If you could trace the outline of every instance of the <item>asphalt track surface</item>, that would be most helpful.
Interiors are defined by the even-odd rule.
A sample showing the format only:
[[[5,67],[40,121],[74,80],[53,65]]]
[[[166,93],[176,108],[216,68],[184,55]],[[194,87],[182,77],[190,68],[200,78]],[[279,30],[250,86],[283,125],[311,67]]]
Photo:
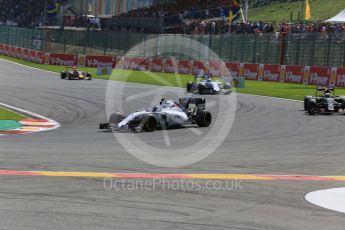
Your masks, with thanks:
[[[198,163],[180,168],[163,168],[150,165],[139,160],[127,152],[117,141],[111,133],[97,131],[98,122],[106,120],[105,107],[105,90],[107,81],[100,80],[86,81],[63,81],[55,74],[40,71],[0,61],[0,97],[2,102],[46,116],[59,122],[62,126],[57,130],[22,136],[0,136],[0,169],[7,170],[145,173],[200,173],[271,174],[286,175],[295,174],[318,175],[345,175],[344,134],[345,115],[323,116],[308,116],[301,109],[303,103],[246,95],[238,95],[237,113],[232,131],[216,152]],[[304,197],[306,193],[317,190],[344,186],[343,182],[327,181],[241,181],[240,187],[233,190],[200,189],[166,189],[163,182],[151,189],[104,189],[103,178],[52,177],[0,176],[0,229],[168,229],[242,229],[249,230],[344,229],[345,223],[344,214],[327,210],[313,205],[305,201]],[[169,135],[176,145],[185,145],[191,142],[188,129],[169,130]],[[139,134],[148,142],[156,144],[162,140],[162,130],[151,134]],[[130,83],[127,93],[140,92],[154,87]],[[128,185],[131,181],[117,180],[119,186]],[[193,182],[204,184],[204,180]]]

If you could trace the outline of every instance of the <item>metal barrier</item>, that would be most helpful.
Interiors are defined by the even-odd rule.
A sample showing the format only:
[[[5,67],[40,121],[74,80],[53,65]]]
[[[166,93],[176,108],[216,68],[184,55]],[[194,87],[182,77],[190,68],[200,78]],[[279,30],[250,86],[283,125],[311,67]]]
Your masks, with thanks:
[[[187,37],[200,42],[200,48],[202,51],[204,45],[209,47],[225,61],[245,63],[262,63],[294,65],[319,66],[330,66],[345,67],[345,33],[320,34],[316,33],[287,34],[285,37],[277,34],[241,34],[219,35],[161,35],[118,31],[120,32],[108,31],[95,32],[51,30],[45,31],[14,27],[0,26],[0,43],[26,48],[55,53],[84,54],[89,54],[119,56],[126,54],[133,46],[137,45],[137,49],[130,55],[142,57],[152,57],[165,58],[173,56],[177,59],[189,59],[193,51],[190,49],[185,50],[182,37]],[[181,41],[181,46],[168,47],[163,38],[156,46],[149,49],[141,42],[160,36],[173,36],[175,41]],[[209,60],[208,53],[201,52],[197,60]],[[39,46],[39,39],[41,39],[41,45]]]

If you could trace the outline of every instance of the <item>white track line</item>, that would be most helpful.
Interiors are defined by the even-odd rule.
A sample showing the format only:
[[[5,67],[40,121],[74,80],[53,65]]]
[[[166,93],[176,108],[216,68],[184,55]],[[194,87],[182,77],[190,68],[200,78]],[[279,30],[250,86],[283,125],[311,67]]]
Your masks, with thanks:
[[[309,202],[315,205],[331,210],[339,212],[345,213],[345,198],[344,200],[345,194],[345,187],[343,188],[337,188],[322,190],[316,191],[306,194],[305,199]]]
[[[37,70],[50,73],[58,74],[57,72],[49,71],[50,70],[45,70],[34,67],[33,67],[26,65],[14,62],[14,61],[7,60],[0,57],[0,60],[6,62],[7,62],[18,65],[24,67],[31,69]],[[35,64],[39,64],[37,63],[32,63]]]

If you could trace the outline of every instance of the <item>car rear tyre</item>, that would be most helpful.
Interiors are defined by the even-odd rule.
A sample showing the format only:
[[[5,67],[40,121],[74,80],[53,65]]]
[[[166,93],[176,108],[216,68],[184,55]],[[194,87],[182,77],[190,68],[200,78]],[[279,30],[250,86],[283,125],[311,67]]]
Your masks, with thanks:
[[[204,93],[205,87],[203,85],[199,84],[198,87],[198,93],[202,95]]]
[[[92,77],[90,73],[87,73],[86,76],[86,80],[92,80]]]
[[[60,79],[65,79],[67,75],[65,72],[61,72],[60,77],[62,78]]]
[[[196,124],[200,127],[208,127],[211,123],[212,120],[212,116],[210,112],[206,111],[198,111],[196,115]]]
[[[192,93],[193,84],[195,84],[191,81],[189,81],[186,86],[186,89],[188,93]]]

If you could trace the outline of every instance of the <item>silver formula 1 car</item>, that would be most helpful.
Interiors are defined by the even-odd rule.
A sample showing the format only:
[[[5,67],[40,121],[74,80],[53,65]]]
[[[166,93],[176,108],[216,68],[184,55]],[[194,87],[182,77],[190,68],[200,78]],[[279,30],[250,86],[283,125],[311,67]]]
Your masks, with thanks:
[[[321,86],[317,86],[316,91],[316,95],[314,96],[305,96],[304,101],[304,110],[308,112],[310,115],[319,114],[330,114],[339,112],[339,110],[345,110],[345,96],[335,96],[334,93],[335,89]]]
[[[140,132],[144,131],[148,132],[152,132],[158,129],[164,129],[174,127],[178,127],[186,125],[196,125],[200,127],[207,127],[211,124],[212,118],[211,113],[205,110],[205,98],[183,98],[179,99],[179,103],[169,100],[162,99],[159,106],[155,106],[150,110],[141,110],[125,116],[120,113],[115,113],[110,116],[108,123],[103,123],[99,125],[99,129],[105,129],[117,131],[127,131]]]
[[[224,78],[224,82],[219,81],[215,81],[211,79],[210,79],[208,75],[196,75],[194,81],[187,82],[186,89],[188,93],[209,94],[229,94],[231,93],[231,89],[230,78],[229,78],[227,83],[226,79],[228,78]]]

